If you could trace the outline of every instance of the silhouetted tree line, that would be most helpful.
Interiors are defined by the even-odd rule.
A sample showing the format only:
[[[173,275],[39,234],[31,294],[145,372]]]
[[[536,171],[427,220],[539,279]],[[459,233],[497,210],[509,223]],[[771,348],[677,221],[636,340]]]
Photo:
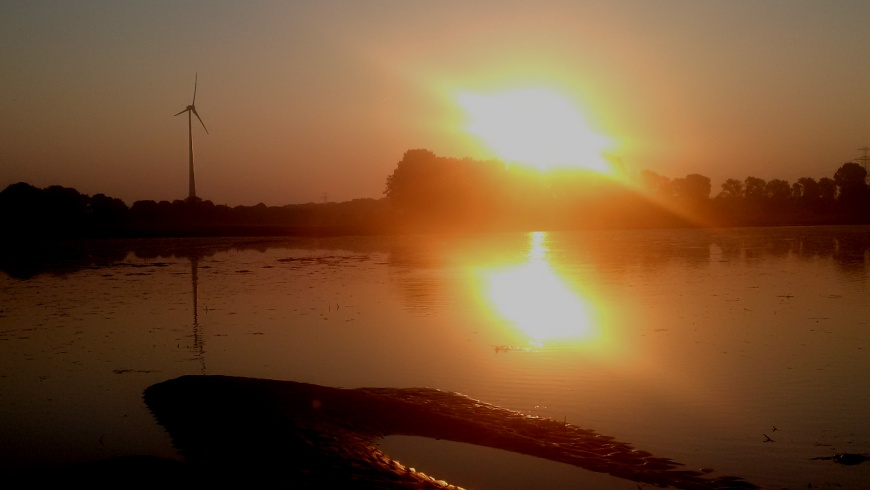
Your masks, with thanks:
[[[697,174],[671,179],[646,170],[636,177],[634,186],[587,171],[567,170],[543,173],[508,165],[496,160],[483,161],[440,157],[427,149],[408,150],[387,180],[385,194],[405,221],[429,227],[488,228],[531,228],[631,227],[784,225],[789,224],[847,224],[870,223],[870,191],[866,183],[866,170],[861,166],[852,162],[841,165],[832,178],[815,179],[804,177],[791,184],[781,179],[765,180],[751,176],[743,180],[727,179],[715,197],[711,197],[712,187],[709,177]]]
[[[727,179],[713,198],[710,178],[697,174],[671,179],[647,170],[640,173],[634,186],[593,172],[573,169],[545,172],[492,160],[440,157],[426,149],[408,150],[386,181],[385,199],[359,199],[338,203],[314,203],[279,206],[256,205],[231,207],[196,198],[171,201],[138,200],[129,207],[121,200],[101,194],[90,196],[68,187],[52,186],[42,189],[23,183],[12,184],[0,193],[0,219],[6,237],[185,236],[381,233],[426,230],[512,230],[605,227],[741,226],[754,225],[870,223],[870,189],[866,183],[867,171],[861,166],[852,162],[842,165],[831,178],[801,178],[792,184],[779,178],[768,181],[750,176],[743,180]]]
[[[89,196],[69,187],[53,186],[41,189],[25,183],[18,183],[9,186],[0,193],[0,217],[5,237],[12,239],[24,237],[181,236],[328,234],[354,233],[363,230],[376,231],[387,225],[393,212],[385,199],[359,199],[338,203],[313,203],[276,207],[263,204],[231,207],[196,198],[192,199],[159,202],[151,200],[136,201],[130,208],[121,200],[100,194]]]
[[[497,160],[480,160],[439,157],[427,149],[408,150],[387,180],[385,194],[396,210],[398,220],[408,227],[419,227],[427,229],[472,229],[479,230],[552,229],[601,225],[619,217],[623,219],[622,226],[635,226],[623,211],[639,197],[626,188],[596,173],[587,171],[562,171],[540,172],[535,168],[518,165],[507,165]]]
[[[0,220],[5,231],[41,235],[49,234],[64,235],[75,235],[104,226],[110,226],[124,222],[129,219],[129,209],[123,201],[100,194],[93,196],[81,195],[77,190],[56,185],[40,189],[25,183],[18,183],[9,186],[0,193]]]
[[[729,179],[722,184],[722,191],[712,200],[717,212],[726,223],[749,224],[854,224],[870,222],[870,190],[866,182],[867,172],[862,166],[852,162],[844,163],[835,173],[833,179],[825,177],[818,180],[807,177],[800,178],[793,183],[778,179],[768,181],[750,176],[743,180]]]

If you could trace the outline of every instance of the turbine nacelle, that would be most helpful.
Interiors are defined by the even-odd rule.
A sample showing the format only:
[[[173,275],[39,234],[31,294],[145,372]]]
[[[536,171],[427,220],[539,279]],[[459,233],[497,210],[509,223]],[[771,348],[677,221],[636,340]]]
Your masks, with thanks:
[[[192,103],[183,110],[175,114],[175,116],[182,114],[185,112],[190,112],[195,115],[203,127],[207,134],[209,134],[208,131],[201,118],[198,114],[195,107],[196,89],[197,89],[198,73],[195,79],[195,83]]]

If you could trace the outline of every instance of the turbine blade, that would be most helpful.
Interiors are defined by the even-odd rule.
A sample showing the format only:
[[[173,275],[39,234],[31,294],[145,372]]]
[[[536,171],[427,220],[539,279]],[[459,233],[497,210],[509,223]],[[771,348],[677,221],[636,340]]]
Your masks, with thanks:
[[[192,105],[195,105],[196,92],[197,86],[198,77],[198,73],[196,73],[195,76],[195,83],[193,96],[193,100]]]
[[[209,134],[207,129],[202,120],[195,109],[192,109],[193,114],[196,115],[197,118],[200,122],[205,130],[207,134]]]
[[[183,110],[178,113],[175,114],[175,116],[179,115],[190,110],[191,109],[187,108]]]

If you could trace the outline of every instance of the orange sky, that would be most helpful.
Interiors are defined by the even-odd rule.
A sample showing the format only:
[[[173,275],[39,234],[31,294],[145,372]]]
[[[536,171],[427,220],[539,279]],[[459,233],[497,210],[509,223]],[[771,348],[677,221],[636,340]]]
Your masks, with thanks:
[[[870,1],[616,1],[612,2],[548,1],[409,2],[399,0],[352,2],[144,2],[140,3],[9,1],[0,6],[0,188],[22,180],[41,187],[58,183],[92,195],[100,192],[132,202],[141,199],[183,199],[187,194],[187,120],[173,115],[190,103],[195,72],[200,74],[196,105],[211,134],[194,129],[198,195],[217,203],[269,205],[382,196],[385,180],[407,149],[427,148],[442,156],[496,157],[462,127],[463,113],[455,97],[460,92],[486,93],[516,86],[541,86],[558,91],[576,103],[590,127],[614,141],[615,151],[630,171],[649,169],[673,178],[697,172],[712,177],[715,195],[722,180],[752,175],[766,179],[831,176],[841,164],[859,156],[857,149],[870,144],[870,43],[865,24],[870,17]]]

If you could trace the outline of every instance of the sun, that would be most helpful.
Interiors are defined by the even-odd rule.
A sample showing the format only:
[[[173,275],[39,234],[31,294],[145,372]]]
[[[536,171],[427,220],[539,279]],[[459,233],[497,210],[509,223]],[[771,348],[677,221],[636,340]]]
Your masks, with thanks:
[[[500,158],[508,162],[519,162],[533,165],[543,170],[559,167],[576,167],[609,174],[613,172],[613,167],[606,161],[605,154],[612,144],[610,139],[597,133],[590,128],[581,112],[569,98],[551,89],[539,88],[521,88],[488,93],[461,92],[457,96],[458,103],[466,113],[466,131],[478,138]]]

